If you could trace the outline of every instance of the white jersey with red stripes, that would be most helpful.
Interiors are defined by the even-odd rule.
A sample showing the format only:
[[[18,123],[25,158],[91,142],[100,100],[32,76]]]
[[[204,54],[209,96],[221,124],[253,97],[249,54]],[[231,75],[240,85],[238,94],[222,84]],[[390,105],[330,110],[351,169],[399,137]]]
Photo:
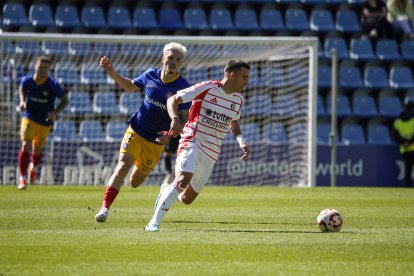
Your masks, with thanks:
[[[218,159],[223,141],[228,132],[231,121],[240,119],[240,111],[244,102],[244,98],[241,94],[237,92],[230,94],[226,94],[220,81],[206,81],[195,85],[177,92],[184,102],[192,101],[192,105],[189,112],[189,118],[181,134],[180,146],[177,152],[179,152],[189,143],[195,143],[199,148],[202,153],[215,161]]]

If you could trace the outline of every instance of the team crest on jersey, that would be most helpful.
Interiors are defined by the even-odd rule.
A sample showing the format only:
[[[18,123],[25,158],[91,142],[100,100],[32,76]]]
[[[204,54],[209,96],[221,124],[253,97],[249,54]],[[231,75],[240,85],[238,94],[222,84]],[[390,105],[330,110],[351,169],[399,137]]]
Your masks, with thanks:
[[[128,143],[124,143],[122,146],[123,149],[127,149],[128,147]]]
[[[43,91],[42,92],[43,96],[47,97],[48,96],[48,92],[49,91],[45,90]]]
[[[171,92],[167,92],[165,95],[166,100],[167,99],[172,96],[175,95]]]
[[[236,107],[236,106],[233,102],[230,107],[231,109],[231,110],[235,111]]]

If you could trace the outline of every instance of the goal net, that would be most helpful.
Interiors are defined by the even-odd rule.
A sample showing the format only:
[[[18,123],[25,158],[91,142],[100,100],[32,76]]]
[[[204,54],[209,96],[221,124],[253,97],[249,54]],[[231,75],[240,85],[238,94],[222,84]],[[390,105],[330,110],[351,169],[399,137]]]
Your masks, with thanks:
[[[251,155],[247,161],[240,161],[242,152],[230,131],[224,142],[221,155],[209,180],[209,185],[255,185],[310,186],[315,184],[315,159],[316,93],[317,39],[302,37],[298,38],[282,37],[235,37],[137,36],[74,35],[14,33],[4,33],[0,35],[1,73],[3,80],[0,85],[1,122],[0,129],[0,181],[3,185],[16,184],[19,178],[17,159],[21,145],[19,134],[21,116],[19,110],[18,89],[21,76],[34,73],[34,61],[38,55],[47,55],[52,59],[51,75],[60,82],[69,98],[69,105],[58,117],[49,136],[43,152],[44,157],[39,168],[37,183],[45,185],[105,185],[112,173],[117,162],[120,143],[127,125],[127,118],[146,100],[143,91],[128,94],[109,78],[99,64],[100,57],[104,55],[110,57],[114,67],[123,76],[133,79],[150,67],[160,68],[163,46],[169,42],[178,42],[186,46],[188,51],[181,73],[191,84],[207,80],[223,79],[223,66],[232,58],[242,59],[251,65],[249,85],[242,93],[246,99],[240,122],[242,132],[251,150]],[[159,185],[167,170],[162,159],[146,181],[145,185]],[[128,176],[124,183],[128,186]]]

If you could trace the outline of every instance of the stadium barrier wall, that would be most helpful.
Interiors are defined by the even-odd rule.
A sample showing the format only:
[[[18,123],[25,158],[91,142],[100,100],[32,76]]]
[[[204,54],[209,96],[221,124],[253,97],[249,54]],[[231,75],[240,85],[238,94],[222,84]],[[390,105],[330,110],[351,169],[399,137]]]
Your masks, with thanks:
[[[39,183],[44,184],[62,183],[64,185],[105,185],[112,173],[118,158],[119,143],[112,143],[108,148],[108,142],[91,142],[87,143],[73,142],[54,142],[53,157],[60,161],[55,166],[53,160],[47,159],[41,166]],[[210,185],[220,182],[230,186],[253,185],[269,185],[276,182],[279,186],[283,186],[294,173],[295,167],[289,167],[288,162],[285,161],[289,153],[289,145],[277,145],[259,143],[250,145],[251,149],[251,157],[246,161],[240,161],[241,152],[237,144],[231,143],[223,145],[223,158],[219,159],[209,181]],[[337,186],[366,186],[403,187],[404,164],[401,158],[397,145],[352,145],[344,146],[338,145],[337,150],[337,159],[335,171],[337,178]],[[19,178],[17,159],[20,143],[19,141],[0,141],[0,148],[9,147],[9,154],[16,158],[0,159],[0,180],[2,185],[16,184]],[[316,186],[330,186],[330,147],[326,145],[317,145]],[[165,170],[161,161],[147,180],[145,185],[159,185],[165,175]],[[106,143],[107,150],[101,151],[102,143]],[[267,155],[259,155],[254,152],[268,152]],[[275,151],[279,152],[278,159],[274,159]],[[127,177],[124,185],[128,185]],[[70,147],[66,143],[73,143]],[[214,173],[221,170],[220,174]],[[74,148],[78,150],[66,150]],[[224,177],[222,171],[226,172]]]

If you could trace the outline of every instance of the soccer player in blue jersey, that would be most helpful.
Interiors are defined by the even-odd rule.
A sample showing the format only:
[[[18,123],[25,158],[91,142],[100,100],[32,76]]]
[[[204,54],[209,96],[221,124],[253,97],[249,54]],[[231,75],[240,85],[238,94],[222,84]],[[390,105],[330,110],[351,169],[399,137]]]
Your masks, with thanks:
[[[167,99],[175,94],[179,90],[189,87],[189,83],[179,74],[179,70],[183,62],[187,50],[183,45],[172,42],[164,46],[162,58],[161,60],[163,65],[161,69],[150,68],[138,77],[132,80],[119,75],[114,69],[108,57],[105,56],[101,58],[100,65],[117,84],[126,91],[131,92],[141,89],[145,91],[145,98],[143,103],[135,113],[129,118],[129,126],[125,133],[121,143],[119,159],[118,163],[106,187],[100,211],[95,216],[96,222],[104,222],[108,216],[108,211],[120,190],[125,177],[128,173],[131,167],[134,165],[130,178],[130,185],[135,188],[142,184],[145,179],[158,163],[165,146],[171,137],[168,133],[171,121],[166,108]],[[191,104],[184,104],[179,107],[179,113],[182,120],[186,121],[188,117],[188,110]]]
[[[59,83],[49,76],[50,64],[49,58],[45,56],[41,56],[36,59],[35,66],[35,71],[34,75],[28,75],[23,77],[19,88],[20,110],[22,112],[21,133],[22,146],[18,158],[18,162],[20,173],[20,179],[18,189],[26,189],[28,180],[27,176],[29,164],[30,164],[29,174],[29,183],[34,184],[36,179],[37,169],[42,157],[42,149],[47,139],[51,127],[56,119],[58,113],[64,109],[68,104],[68,99]],[[55,109],[55,98],[61,99],[59,104]],[[32,162],[30,163],[30,150],[32,147]]]

